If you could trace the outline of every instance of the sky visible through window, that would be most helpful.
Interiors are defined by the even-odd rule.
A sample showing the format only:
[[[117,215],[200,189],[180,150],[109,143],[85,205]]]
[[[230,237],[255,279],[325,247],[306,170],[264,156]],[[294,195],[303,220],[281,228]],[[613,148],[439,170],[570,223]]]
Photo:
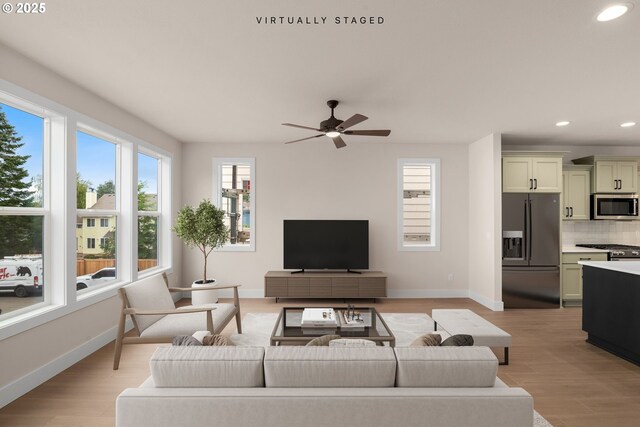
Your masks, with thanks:
[[[115,146],[91,135],[81,132],[77,132],[77,156],[78,169],[83,180],[90,181],[93,188],[115,177]],[[39,117],[7,105],[0,103],[0,107],[5,114],[9,123],[14,127],[18,135],[22,137],[23,146],[19,148],[17,154],[30,156],[24,166],[30,175],[24,182],[31,182],[34,177],[43,174],[43,119]],[[152,194],[157,194],[157,160],[152,157],[141,155],[138,164],[140,181],[146,182],[145,192]]]

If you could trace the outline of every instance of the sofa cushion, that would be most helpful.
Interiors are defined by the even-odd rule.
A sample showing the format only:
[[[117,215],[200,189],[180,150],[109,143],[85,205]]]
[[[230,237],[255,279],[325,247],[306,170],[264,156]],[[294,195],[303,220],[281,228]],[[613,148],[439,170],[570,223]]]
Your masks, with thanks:
[[[444,340],[440,345],[443,346],[474,346],[474,340],[471,335],[463,334],[456,334]]]
[[[426,334],[416,338],[410,345],[410,347],[435,346],[440,346],[442,339],[441,335],[437,334]]]
[[[398,364],[396,387],[491,387],[495,384],[498,366],[498,359],[488,347],[396,347],[395,352]]]
[[[201,346],[202,342],[190,335],[182,335],[178,336],[175,336],[172,341],[172,345],[175,346]]]
[[[207,346],[234,346],[235,344],[231,341],[229,337],[222,335],[215,334],[217,335],[208,335],[203,337],[202,345]]]
[[[325,335],[318,337],[314,338],[305,345],[307,346],[329,346],[330,341],[338,339],[340,339],[340,335]]]
[[[263,366],[264,348],[260,347],[210,346],[195,346],[191,347],[159,347],[152,356],[150,362],[151,374],[156,387],[260,387],[264,387]]]
[[[329,347],[374,347],[377,345],[375,341],[364,339],[359,339],[339,338],[329,342]]]
[[[359,348],[279,346],[266,348],[264,364],[265,384],[269,387],[394,387],[396,366],[396,360],[392,348],[388,347]]]

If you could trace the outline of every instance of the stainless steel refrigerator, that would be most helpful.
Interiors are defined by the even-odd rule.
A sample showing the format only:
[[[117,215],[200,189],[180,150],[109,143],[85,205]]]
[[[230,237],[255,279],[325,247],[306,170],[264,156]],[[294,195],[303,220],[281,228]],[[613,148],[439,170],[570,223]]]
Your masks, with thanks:
[[[560,194],[502,193],[502,294],[505,308],[559,308],[560,302]]]

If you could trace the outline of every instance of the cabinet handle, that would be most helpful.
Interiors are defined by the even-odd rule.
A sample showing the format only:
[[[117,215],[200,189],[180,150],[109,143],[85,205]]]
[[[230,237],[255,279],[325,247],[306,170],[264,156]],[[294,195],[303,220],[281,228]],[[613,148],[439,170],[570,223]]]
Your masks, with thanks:
[[[620,178],[619,183],[619,188],[621,191],[622,187],[622,181]]]
[[[565,217],[569,217],[569,207],[565,207],[566,211]]]
[[[568,208],[570,209],[570,217],[573,217],[573,207]]]
[[[534,189],[537,189],[537,179],[534,179]]]
[[[614,190],[617,190],[617,184],[618,186],[617,181],[619,180],[615,179],[614,182]]]
[[[579,258],[579,260],[590,260],[593,258],[588,257],[590,258],[581,258],[583,257]]]
[[[533,179],[528,180],[530,181],[530,186],[529,188],[530,190],[533,189]]]

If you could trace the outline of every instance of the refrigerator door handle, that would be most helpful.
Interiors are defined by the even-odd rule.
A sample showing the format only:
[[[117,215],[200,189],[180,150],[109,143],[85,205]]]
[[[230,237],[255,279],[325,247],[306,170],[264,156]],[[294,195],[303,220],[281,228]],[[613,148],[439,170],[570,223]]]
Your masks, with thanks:
[[[527,202],[525,199],[524,206],[524,237],[523,246],[524,252],[523,257],[524,255],[524,260],[528,260],[528,229],[527,224],[528,226],[527,219]]]
[[[532,212],[531,205],[532,203],[530,199],[528,202],[528,210],[527,214],[528,226],[528,260],[531,261],[532,241]]]

